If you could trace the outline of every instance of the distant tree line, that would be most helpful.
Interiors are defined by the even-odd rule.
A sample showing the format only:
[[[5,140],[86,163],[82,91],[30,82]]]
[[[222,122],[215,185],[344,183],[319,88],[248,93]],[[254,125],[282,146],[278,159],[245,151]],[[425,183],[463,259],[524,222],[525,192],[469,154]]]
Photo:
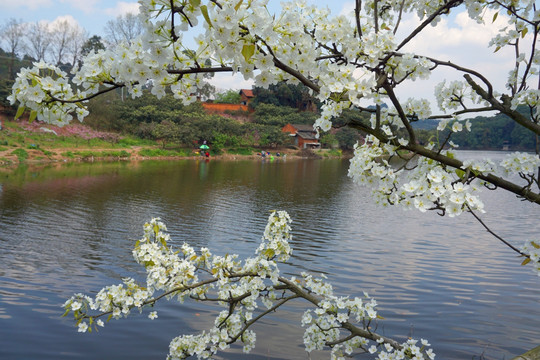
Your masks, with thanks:
[[[51,23],[40,21],[28,23],[21,19],[9,18],[0,27],[0,46],[8,56],[9,60],[8,65],[9,69],[8,74],[10,79],[14,78],[16,68],[13,64],[18,60],[26,59],[34,61],[47,61],[67,70],[78,64],[81,58],[91,51],[103,49],[110,45],[114,45],[124,41],[129,42],[143,32],[143,25],[135,14],[127,13],[107,22],[104,31],[107,36],[103,39],[98,35],[89,36],[88,32],[77,24],[72,22],[69,18],[59,19]]]
[[[506,148],[511,150],[530,151],[534,151],[537,144],[536,136],[503,114],[498,114],[491,117],[477,117],[470,120],[472,125],[470,134],[462,133],[454,134],[452,138],[455,143],[459,144],[460,148],[476,150],[480,149],[499,150]],[[525,109],[521,107],[521,112],[527,115],[524,111]],[[448,134],[442,134],[441,138]]]
[[[7,101],[6,97],[10,94],[14,78],[22,67],[31,67],[33,62],[45,61],[55,64],[65,71],[69,71],[74,66],[79,64],[80,59],[91,52],[95,52],[122,41],[130,41],[143,32],[142,24],[136,15],[128,13],[107,22],[104,30],[105,38],[96,35],[90,36],[86,30],[66,19],[61,19],[52,23],[42,22],[26,23],[21,19],[10,18],[0,25],[0,103],[7,113],[11,115],[15,111]]]

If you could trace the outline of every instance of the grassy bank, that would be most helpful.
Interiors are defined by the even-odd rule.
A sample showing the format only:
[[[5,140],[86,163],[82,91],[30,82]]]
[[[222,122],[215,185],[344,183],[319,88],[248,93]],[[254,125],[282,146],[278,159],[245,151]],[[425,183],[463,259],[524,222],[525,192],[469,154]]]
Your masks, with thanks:
[[[16,166],[21,163],[32,164],[55,162],[90,161],[125,160],[200,158],[197,147],[187,148],[171,144],[164,148],[161,143],[113,133],[95,131],[81,124],[72,124],[61,128],[36,122],[30,124],[28,121],[5,121],[4,126],[0,133],[0,165],[5,167]],[[342,156],[341,150],[329,150],[325,149],[309,152],[285,148],[275,149],[257,149],[249,147],[248,148],[210,149],[211,158],[233,159],[248,158],[260,158],[260,151],[269,151],[274,155],[279,152],[290,157],[316,157],[325,158]]]

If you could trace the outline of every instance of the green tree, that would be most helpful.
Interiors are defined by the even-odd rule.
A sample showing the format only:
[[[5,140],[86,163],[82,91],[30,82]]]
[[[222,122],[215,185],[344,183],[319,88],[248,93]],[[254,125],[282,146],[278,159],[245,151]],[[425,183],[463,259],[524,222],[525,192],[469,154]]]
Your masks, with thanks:
[[[285,106],[294,108],[303,111],[313,111],[317,110],[319,103],[309,92],[307,88],[300,84],[291,84],[285,81],[281,81],[276,84],[271,84],[268,88],[254,87],[253,91],[254,95],[254,99],[250,105],[256,109],[259,104],[269,104],[279,106]]]
[[[351,150],[358,141],[360,137],[358,130],[348,127],[344,127],[335,132],[335,136],[339,144],[339,146],[343,149]]]
[[[262,133],[261,133],[259,142],[261,146],[266,147],[276,147],[285,144],[288,138],[286,134],[282,132],[279,128],[273,127],[266,127]]]
[[[152,136],[157,140],[161,142],[163,149],[168,144],[172,142],[177,142],[179,139],[179,128],[178,124],[176,124],[170,121],[165,120],[153,126],[152,132]]]
[[[7,53],[9,54],[8,71],[9,79],[14,81],[16,72],[15,63],[17,58],[22,50],[24,46],[24,37],[27,27],[21,20],[10,18],[4,23],[0,29],[0,34],[3,40],[2,42],[5,47],[6,45]]]
[[[320,138],[320,142],[322,147],[327,148],[335,148],[339,147],[339,142],[335,134],[330,132],[328,133],[324,133]]]
[[[235,104],[239,104],[241,99],[241,97],[239,91],[235,90],[227,90],[227,91],[220,93],[216,94],[216,97],[215,102],[218,103]]]
[[[313,124],[318,116],[317,114],[310,112],[301,112],[295,108],[264,103],[259,103],[256,108],[253,117],[255,124],[272,125],[282,127],[288,123],[295,124]]]
[[[81,48],[81,54],[83,57],[88,55],[89,53],[94,52],[105,49],[105,45],[103,44],[102,39],[101,37],[97,35],[93,35],[85,42]]]

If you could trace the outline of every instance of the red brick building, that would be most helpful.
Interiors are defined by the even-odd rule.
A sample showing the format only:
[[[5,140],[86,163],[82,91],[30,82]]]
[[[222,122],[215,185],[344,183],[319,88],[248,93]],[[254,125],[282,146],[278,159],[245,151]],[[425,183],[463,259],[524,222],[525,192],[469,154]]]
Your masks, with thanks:
[[[253,91],[248,89],[241,89],[240,92],[240,98],[241,96],[240,103],[243,105],[249,105],[249,104],[254,97]]]
[[[305,148],[316,148],[320,147],[319,139],[316,136],[316,132],[312,125],[296,124],[287,124],[282,128],[282,132],[287,133],[293,140],[293,145],[294,145],[302,149]]]

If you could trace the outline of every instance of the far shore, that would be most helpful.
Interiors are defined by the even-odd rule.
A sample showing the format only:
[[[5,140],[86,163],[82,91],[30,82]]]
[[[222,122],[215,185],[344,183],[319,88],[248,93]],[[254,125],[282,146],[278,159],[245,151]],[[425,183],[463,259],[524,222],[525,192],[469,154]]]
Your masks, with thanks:
[[[234,149],[228,148],[218,151],[210,144],[210,157],[201,156],[197,147],[190,149],[174,144],[166,144],[156,141],[150,141],[131,137],[125,137],[119,134],[94,130],[82,124],[71,124],[61,128],[35,121],[31,123],[27,120],[10,121],[7,116],[0,116],[0,121],[3,125],[0,131],[0,169],[13,169],[22,165],[36,167],[53,164],[61,164],[81,162],[126,161],[135,162],[149,160],[199,160],[208,159],[232,161],[237,160],[277,161],[285,159],[298,159],[349,158],[352,154],[335,149],[300,149],[292,147],[263,148],[253,147],[238,147]],[[266,152],[266,156],[261,156],[261,152]]]
[[[136,162],[150,160],[166,160],[171,161],[186,160],[207,161],[205,160],[237,161],[244,160],[274,162],[275,161],[306,159],[349,158],[350,154],[337,153],[327,149],[305,150],[304,151],[291,149],[274,149],[260,150],[249,155],[228,153],[224,152],[218,155],[211,155],[208,157],[196,154],[195,149],[192,156],[142,156],[138,153],[144,148],[137,146],[127,148],[115,148],[114,153],[121,153],[126,156],[111,156],[111,149],[82,148],[48,148],[45,153],[42,149],[24,149],[27,155],[25,159],[17,155],[16,149],[7,149],[0,152],[0,167],[5,169],[16,168],[22,164],[29,166],[40,166],[54,164],[59,164],[83,162],[99,162],[122,161]],[[269,155],[261,156],[261,151],[271,154]],[[101,157],[100,154],[106,154]]]

